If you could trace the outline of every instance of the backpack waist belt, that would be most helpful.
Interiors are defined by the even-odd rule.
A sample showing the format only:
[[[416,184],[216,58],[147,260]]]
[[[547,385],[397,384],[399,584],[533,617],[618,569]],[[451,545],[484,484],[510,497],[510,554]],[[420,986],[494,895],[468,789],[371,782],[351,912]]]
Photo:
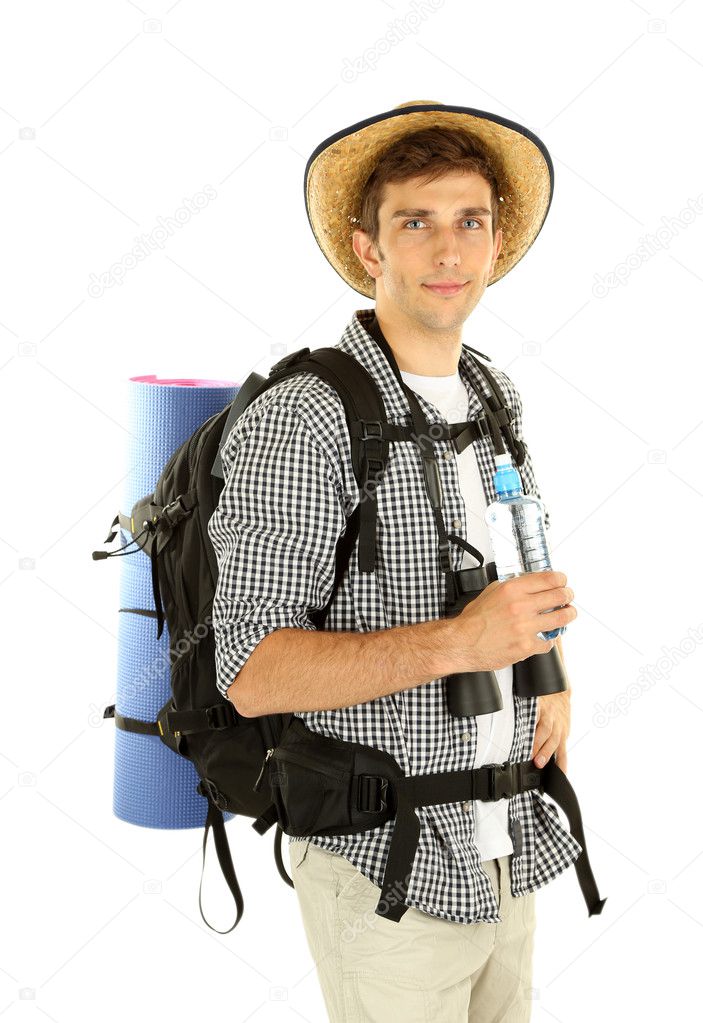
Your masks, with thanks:
[[[538,769],[531,760],[499,765],[488,765],[472,770],[403,777],[392,782],[397,795],[397,812],[382,885],[382,892],[375,912],[395,921],[400,919],[408,907],[403,905],[419,839],[420,821],[413,810],[417,807],[456,802],[468,799],[493,801],[535,789],[548,794],[558,803],[567,815],[571,834],[583,849],[575,862],[576,873],[590,916],[601,913],[606,900],[600,898],[587,854],[580,810],[576,794],[553,756],[544,768]]]
[[[606,900],[600,898],[587,853],[580,810],[576,795],[564,772],[557,765],[555,756],[541,770],[530,760],[517,763],[492,764],[469,770],[405,776],[394,757],[376,747],[334,739],[311,731],[300,718],[294,716],[278,747],[269,750],[255,787],[259,788],[266,774],[281,829],[292,837],[331,836],[357,833],[376,828],[395,818],[376,914],[398,922],[409,908],[404,905],[419,839],[420,822],[414,808],[470,800],[493,801],[535,789],[552,797],[567,815],[572,836],[582,848],[575,864],[577,876],[590,916],[601,913]]]

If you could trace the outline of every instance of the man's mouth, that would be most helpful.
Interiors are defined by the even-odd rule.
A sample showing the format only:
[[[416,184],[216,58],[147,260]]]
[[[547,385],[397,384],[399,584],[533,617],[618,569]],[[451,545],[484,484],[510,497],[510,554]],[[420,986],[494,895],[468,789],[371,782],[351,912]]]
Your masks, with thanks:
[[[464,284],[437,284],[435,285],[423,284],[423,287],[438,295],[447,297],[459,294],[469,282],[465,282]]]

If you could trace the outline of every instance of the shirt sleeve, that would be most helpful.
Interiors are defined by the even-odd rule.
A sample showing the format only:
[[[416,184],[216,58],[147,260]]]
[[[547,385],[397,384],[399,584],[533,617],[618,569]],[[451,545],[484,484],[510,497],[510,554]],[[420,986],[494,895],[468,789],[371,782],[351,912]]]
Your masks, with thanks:
[[[246,410],[235,423],[222,450],[224,488],[207,528],[218,561],[218,578],[213,603],[213,623],[216,645],[216,684],[223,696],[259,642],[272,631],[282,628],[316,629],[309,619],[309,611],[324,607],[332,591],[335,571],[335,551],[338,538],[347,528],[340,472],[316,440],[313,429],[297,410],[277,403]]]

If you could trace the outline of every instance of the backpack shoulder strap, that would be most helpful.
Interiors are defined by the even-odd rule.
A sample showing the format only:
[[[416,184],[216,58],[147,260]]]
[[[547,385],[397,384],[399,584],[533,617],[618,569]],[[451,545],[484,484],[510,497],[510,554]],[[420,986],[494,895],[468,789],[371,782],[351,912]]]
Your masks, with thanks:
[[[329,347],[312,350],[306,347],[287,355],[270,368],[268,379],[254,373],[249,376],[233,401],[224,426],[212,474],[222,478],[223,473],[220,453],[236,420],[253,401],[279,381],[302,372],[313,373],[332,387],[342,402],[350,438],[353,470],[360,491],[360,501],[347,522],[346,530],[338,540],[335,555],[335,578],[331,595],[325,607],[310,616],[317,629],[322,628],[349,562],[355,542],[359,536],[358,562],[360,571],[370,573],[375,569],[377,511],[376,490],[385,473],[389,451],[388,423],[382,396],[374,379],[354,357],[338,348]]]
[[[278,379],[293,372],[309,371],[316,374],[335,390],[343,405],[350,437],[353,470],[359,487],[359,503],[347,521],[346,531],[338,538],[335,556],[335,577],[331,594],[326,606],[310,615],[317,630],[322,628],[350,560],[357,537],[359,538],[358,563],[360,572],[370,573],[375,570],[377,513],[376,490],[386,472],[389,450],[387,418],[383,398],[373,377],[353,356],[337,348],[323,348],[310,352],[308,348],[291,354],[271,369]]]
[[[511,454],[517,466],[522,466],[525,460],[526,455],[524,443],[516,437],[512,425],[514,418],[513,411],[505,399],[503,392],[493,374],[484,363],[480,362],[477,358],[473,358],[470,363],[479,370],[486,383],[489,393],[489,397],[484,394],[476,387],[476,393],[484,409],[485,414],[501,429],[505,437]]]

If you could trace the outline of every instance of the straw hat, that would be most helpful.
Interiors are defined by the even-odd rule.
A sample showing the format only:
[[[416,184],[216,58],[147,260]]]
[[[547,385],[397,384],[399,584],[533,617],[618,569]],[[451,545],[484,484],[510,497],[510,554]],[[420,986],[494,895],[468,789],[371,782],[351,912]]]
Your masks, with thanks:
[[[352,248],[352,235],[359,225],[362,189],[381,155],[404,136],[412,132],[434,126],[447,127],[468,133],[483,142],[492,157],[499,185],[502,246],[489,285],[503,277],[524,255],[540,232],[550,206],[553,190],[553,166],[549,153],[540,139],[528,129],[502,117],[476,109],[445,105],[434,101],[418,100],[402,104],[337,132],[318,145],[307,162],[304,180],[306,210],[313,233],[324,255],[339,274],[352,288],[368,298],[375,298],[375,282],[367,273]]]

